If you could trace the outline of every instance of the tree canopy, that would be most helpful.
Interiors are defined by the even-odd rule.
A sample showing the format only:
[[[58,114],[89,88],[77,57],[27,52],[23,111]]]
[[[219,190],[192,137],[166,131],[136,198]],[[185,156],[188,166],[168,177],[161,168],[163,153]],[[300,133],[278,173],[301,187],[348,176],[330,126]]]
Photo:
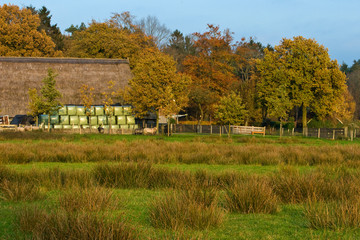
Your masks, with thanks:
[[[21,9],[15,5],[5,5],[0,6],[0,56],[29,56],[33,57],[52,56],[59,54],[55,50],[55,45],[51,38],[46,33],[44,30],[39,30],[40,24],[40,20],[38,15],[33,14],[31,10],[25,8]]]
[[[129,88],[125,98],[134,106],[136,114],[139,116],[143,116],[150,112],[155,113],[159,118],[159,114],[167,116],[171,114],[175,114],[185,107],[188,101],[187,91],[190,81],[188,77],[176,73],[175,61],[169,56],[153,48],[142,50],[139,60],[138,60],[133,70],[134,77],[129,82]]]
[[[320,45],[313,39],[307,39],[300,36],[292,39],[283,39],[280,45],[276,46],[274,51],[264,50],[265,55],[263,59],[257,60],[258,85],[259,96],[266,106],[267,98],[277,92],[275,90],[282,86],[286,86],[286,92],[293,106],[297,106],[302,107],[303,115],[303,127],[307,127],[307,112],[309,108],[319,119],[322,119],[333,111],[341,96],[344,92],[346,88],[346,75],[340,71],[339,66],[335,60],[331,60],[329,56],[328,51],[324,46]]]

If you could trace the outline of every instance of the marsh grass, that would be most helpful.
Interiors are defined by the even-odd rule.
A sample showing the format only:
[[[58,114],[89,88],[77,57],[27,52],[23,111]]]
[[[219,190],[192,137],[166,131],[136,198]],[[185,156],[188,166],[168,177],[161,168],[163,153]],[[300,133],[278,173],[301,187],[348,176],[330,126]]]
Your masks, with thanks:
[[[197,140],[181,142],[170,142],[156,138],[152,139],[148,139],[127,141],[104,139],[98,142],[90,138],[84,137],[76,142],[57,140],[47,142],[41,141],[22,141],[21,148],[17,142],[5,142],[0,145],[1,162],[6,164],[11,163],[50,162],[102,162],[106,161],[125,162],[160,163],[211,164],[249,164],[272,165],[282,164],[307,166],[333,164],[342,164],[345,166],[356,168],[360,166],[360,146],[356,145],[325,145],[313,146],[289,144],[288,143],[278,144],[274,139],[267,139],[267,141],[275,141],[275,144],[268,143],[264,140],[247,138],[247,141],[260,141],[260,144],[249,142],[242,144],[231,142],[216,143],[216,138],[210,137],[205,138],[210,142],[202,142],[202,140]]]
[[[78,187],[74,187],[62,193],[59,197],[59,204],[61,208],[68,212],[86,211],[95,212],[115,209],[119,204],[119,199],[115,197],[112,190],[100,187],[87,188],[83,189]]]
[[[262,178],[251,178],[246,181],[240,181],[234,182],[234,184],[227,187],[225,194],[225,204],[229,211],[234,212],[247,213],[245,214],[254,213],[276,213],[279,209],[279,201],[270,184],[268,179]]]
[[[193,190],[171,191],[164,196],[156,199],[150,204],[150,219],[151,225],[158,228],[178,230],[187,229],[195,229],[199,230],[218,227],[224,221],[225,211],[218,206],[218,196],[216,191],[209,191],[197,189],[191,189]]]
[[[111,219],[109,215],[105,214],[96,214],[83,211],[69,212],[59,209],[48,212],[38,207],[24,207],[17,212],[17,218],[18,228],[25,233],[32,235],[32,239],[37,239],[41,240],[50,239],[60,239],[58,240],[73,239],[83,240],[92,239],[102,239],[106,240],[115,239],[138,239],[138,233],[134,228],[124,222],[122,218]]]
[[[290,166],[283,168],[277,173],[271,177],[271,179],[274,191],[283,203],[304,203],[310,198],[316,197],[318,201],[330,201],[346,199],[359,195],[360,191],[360,178],[357,176],[352,176],[349,174],[332,174],[325,170],[319,170],[304,174],[300,174],[299,171]]]
[[[331,202],[320,202],[312,200],[309,200],[306,205],[304,210],[306,218],[308,219],[310,227],[314,229],[330,229],[337,230],[347,228],[360,228],[360,201],[359,196],[349,199],[345,199],[341,201]]]
[[[18,181],[12,181],[4,180],[0,185],[0,199],[2,199],[8,201],[31,201],[43,199],[46,197],[46,193],[44,193],[38,185],[31,183],[26,183]]]

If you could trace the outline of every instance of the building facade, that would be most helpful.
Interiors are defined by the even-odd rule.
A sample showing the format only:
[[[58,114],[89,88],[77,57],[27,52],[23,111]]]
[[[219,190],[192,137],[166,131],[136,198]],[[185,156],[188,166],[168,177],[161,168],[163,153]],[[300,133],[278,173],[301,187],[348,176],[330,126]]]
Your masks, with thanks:
[[[84,83],[93,88],[94,86],[95,100],[94,104],[102,104],[101,93],[106,91],[109,80],[115,82],[115,89],[124,88],[132,76],[130,69],[128,60],[114,59],[89,59],[67,58],[40,58],[18,57],[0,57],[0,115],[8,115],[11,117],[20,114],[26,114],[29,112],[28,105],[29,99],[28,92],[29,88],[37,88],[39,91],[42,85],[42,81],[47,75],[49,68],[53,69],[57,75],[56,80],[56,88],[62,93],[62,104],[81,104],[80,94],[79,90]]]

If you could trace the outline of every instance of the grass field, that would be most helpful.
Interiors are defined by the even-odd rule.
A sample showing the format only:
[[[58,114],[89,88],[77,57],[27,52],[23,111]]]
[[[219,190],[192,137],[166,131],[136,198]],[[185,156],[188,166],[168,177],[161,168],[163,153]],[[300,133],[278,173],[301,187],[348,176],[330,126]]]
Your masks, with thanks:
[[[162,136],[53,134],[38,132],[0,133],[0,239],[360,239],[360,141],[356,139],[352,142],[345,140],[334,141],[314,138],[262,136],[234,136],[230,138],[225,136],[180,134],[167,137]]]

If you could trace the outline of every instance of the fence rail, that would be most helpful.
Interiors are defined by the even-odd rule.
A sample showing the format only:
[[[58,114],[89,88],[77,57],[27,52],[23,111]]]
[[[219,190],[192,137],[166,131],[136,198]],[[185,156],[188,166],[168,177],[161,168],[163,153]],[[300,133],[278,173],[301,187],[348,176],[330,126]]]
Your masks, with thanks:
[[[346,128],[309,128],[305,129],[305,131],[301,128],[286,129],[282,129],[282,136],[302,136],[319,138],[330,139],[352,139],[360,136],[360,128],[350,129]],[[190,133],[213,134],[227,134],[229,130],[229,126],[209,125],[185,125],[180,124],[171,126],[171,132],[176,133]],[[280,135],[280,129],[271,128],[267,129],[265,127],[243,126],[230,126],[231,134],[243,134],[262,133],[263,130],[268,135]],[[167,133],[167,126],[160,128],[160,133]]]

